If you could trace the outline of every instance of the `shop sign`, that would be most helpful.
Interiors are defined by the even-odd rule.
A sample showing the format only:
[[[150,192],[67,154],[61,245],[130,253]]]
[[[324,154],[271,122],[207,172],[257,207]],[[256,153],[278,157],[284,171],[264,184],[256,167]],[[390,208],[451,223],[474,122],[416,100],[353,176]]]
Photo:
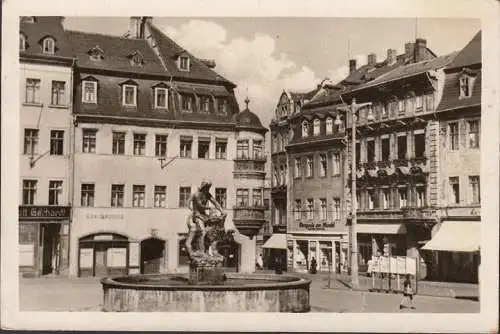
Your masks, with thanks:
[[[70,218],[71,211],[71,207],[67,206],[19,206],[19,219],[22,220],[61,220]]]
[[[91,219],[110,220],[120,220],[124,219],[124,218],[123,214],[117,214],[99,213],[90,213],[86,214],[86,219],[93,220]]]

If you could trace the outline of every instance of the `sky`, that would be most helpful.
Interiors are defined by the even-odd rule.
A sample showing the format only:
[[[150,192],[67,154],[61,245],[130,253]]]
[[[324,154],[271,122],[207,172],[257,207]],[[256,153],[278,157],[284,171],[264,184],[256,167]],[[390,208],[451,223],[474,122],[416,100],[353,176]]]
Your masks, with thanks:
[[[264,126],[268,126],[281,93],[285,89],[295,91],[305,91],[312,90],[326,77],[336,83],[345,77],[348,71],[348,59],[356,58],[359,65],[365,64],[367,53],[375,53],[378,61],[385,59],[388,47],[398,50],[398,54],[402,53],[406,42],[412,41],[417,37],[425,38],[430,49],[439,56],[461,50],[480,29],[480,21],[476,19],[432,18],[326,18],[279,17],[273,18],[255,17],[231,18],[195,17],[185,18],[153,17],[153,23],[181,46],[197,57],[215,60],[217,65],[215,70],[238,86],[235,91],[241,110],[245,107],[244,100],[248,95],[250,102],[249,108],[260,117]],[[64,23],[66,29],[102,33],[121,36],[128,31],[129,17],[74,17],[66,16]]]

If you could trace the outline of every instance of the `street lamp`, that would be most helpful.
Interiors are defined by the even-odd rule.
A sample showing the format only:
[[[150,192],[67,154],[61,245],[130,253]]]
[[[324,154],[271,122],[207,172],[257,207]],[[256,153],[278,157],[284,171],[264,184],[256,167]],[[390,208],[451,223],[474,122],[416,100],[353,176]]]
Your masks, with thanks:
[[[351,198],[352,203],[351,212],[351,241],[350,239],[351,247],[351,285],[353,289],[359,289],[358,265],[358,261],[357,230],[356,232],[357,223],[356,210],[357,212],[356,183],[356,124],[359,110],[364,107],[369,106],[372,104],[371,102],[356,104],[354,97],[351,102],[350,108],[346,107],[340,107],[336,109],[352,113],[352,125],[351,166],[351,180],[352,184],[351,189]],[[372,111],[367,116],[367,121],[371,121],[374,119]],[[335,123],[338,123],[336,119]]]

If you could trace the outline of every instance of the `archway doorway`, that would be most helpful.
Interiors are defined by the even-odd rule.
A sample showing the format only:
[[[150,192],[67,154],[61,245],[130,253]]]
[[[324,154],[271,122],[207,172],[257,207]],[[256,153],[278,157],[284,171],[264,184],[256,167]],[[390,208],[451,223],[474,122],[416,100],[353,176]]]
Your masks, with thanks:
[[[140,244],[140,270],[141,274],[145,274],[158,273],[162,272],[165,265],[166,257],[166,252],[165,241],[161,239],[152,237],[147,239],[142,240]]]
[[[224,258],[222,266],[232,271],[238,271],[238,268],[240,260],[240,246],[236,241],[222,241],[216,246],[218,251]]]

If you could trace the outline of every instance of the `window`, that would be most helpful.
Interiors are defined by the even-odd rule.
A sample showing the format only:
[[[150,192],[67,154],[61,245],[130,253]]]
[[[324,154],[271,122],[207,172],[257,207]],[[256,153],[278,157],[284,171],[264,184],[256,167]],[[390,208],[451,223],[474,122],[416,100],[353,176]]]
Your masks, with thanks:
[[[137,86],[131,85],[123,85],[122,92],[122,102],[124,106],[136,106],[137,102]]]
[[[300,178],[302,175],[302,162],[301,158],[295,158],[294,170],[294,174],[295,178]]]
[[[216,159],[227,159],[227,142],[223,141],[216,141]]]
[[[327,173],[327,158],[326,154],[320,154],[320,172],[319,170],[320,177],[326,177]]]
[[[419,207],[425,207],[426,205],[426,189],[425,185],[420,185],[416,187],[416,206]]]
[[[425,96],[426,110],[427,111],[433,111],[434,109],[434,96],[433,94],[429,94]]]
[[[390,104],[387,102],[381,102],[380,106],[381,106],[380,116],[383,117],[387,117],[388,113],[388,111]]]
[[[332,213],[333,217],[332,217],[334,221],[340,220],[341,216],[340,198],[333,198],[332,205]]]
[[[192,96],[187,94],[182,94],[180,95],[181,99],[181,106],[183,111],[186,112],[191,112],[192,110]]]
[[[19,37],[19,50],[21,51],[25,51],[26,49],[26,38],[24,34],[20,34]]]
[[[415,111],[422,111],[423,109],[423,96],[416,96],[415,101]]]
[[[205,113],[209,113],[210,105],[210,101],[209,97],[203,96],[201,96],[200,99],[200,112]]]
[[[407,207],[407,189],[404,187],[400,187],[402,188],[398,188],[398,194],[399,204],[399,208],[403,208]]]
[[[112,184],[111,189],[111,207],[123,207],[124,203],[124,185],[122,184]]]
[[[272,153],[274,153],[278,151],[277,142],[277,136],[273,136],[272,138],[271,147]]]
[[[473,79],[467,75],[462,75],[459,80],[460,81],[459,86],[460,84],[460,98],[467,98],[471,96]]]
[[[382,159],[380,160],[385,161],[389,161],[390,159],[390,138],[388,137],[382,137],[381,140]]]
[[[93,81],[83,81],[82,90],[83,88],[82,97],[82,101],[85,103],[97,103],[97,82]]]
[[[84,207],[93,207],[94,205],[95,185],[90,183],[83,183],[81,186],[81,206]]]
[[[64,139],[64,131],[60,130],[51,130],[50,135],[51,135],[50,140],[50,155],[63,155]]]
[[[332,158],[332,175],[340,175],[341,173],[341,161],[340,154],[338,153],[333,153]]]
[[[181,56],[179,59],[179,67],[181,70],[188,71],[190,66],[189,63],[189,57],[185,56]]]
[[[226,188],[215,188],[215,200],[220,204],[222,208],[226,208],[227,206],[227,192]]]
[[[192,156],[192,139],[181,139],[180,142],[180,157],[187,158],[191,158]]]
[[[397,139],[398,149],[398,158],[399,160],[403,160],[407,158],[407,136],[405,135],[398,135]]]
[[[55,52],[55,41],[53,38],[49,37],[48,37],[44,39],[42,45],[43,43],[43,53],[50,54],[54,54]]]
[[[133,197],[133,207],[145,207],[145,186],[143,185],[133,185],[132,189]]]
[[[304,138],[308,137],[309,133],[309,128],[307,120],[306,122],[305,120],[302,124],[302,137]]]
[[[296,200],[295,199],[295,203],[294,214],[295,220],[301,220],[302,216],[301,209],[302,211],[302,203],[300,199]]]
[[[470,199],[471,203],[475,204],[479,204],[480,202],[480,177],[478,176],[469,176],[470,194]]]
[[[374,139],[369,139],[371,140],[367,140],[367,161],[370,162],[374,162],[375,160],[375,143]]]
[[[450,150],[458,150],[459,148],[459,126],[458,122],[450,122],[452,123],[448,123],[448,139],[449,145],[448,145]]]
[[[320,134],[320,121],[319,119],[315,119],[313,123],[313,132],[314,136],[316,136]]]
[[[381,192],[382,192],[381,196],[382,202],[382,208],[384,209],[388,209],[390,206],[390,190],[387,188],[383,188]]]
[[[263,195],[262,189],[253,189],[252,195],[253,205],[255,207],[262,207]]]
[[[399,99],[398,102],[398,112],[401,113],[399,114],[404,113],[405,109],[405,100],[403,99]]]
[[[306,158],[306,177],[313,177],[313,173],[314,165],[313,157],[311,156]]]
[[[156,87],[155,90],[155,107],[158,108],[167,108],[168,102],[168,91],[166,88]]]
[[[39,104],[40,102],[40,79],[37,79],[29,78],[27,79],[26,80],[26,91],[25,102],[29,104]]]
[[[145,155],[146,139],[146,135],[144,134],[134,134],[133,140],[134,155],[142,156]]]
[[[306,210],[307,219],[309,220],[313,220],[314,218],[314,203],[313,199],[307,199],[306,206],[307,212]]]
[[[209,137],[207,141],[207,139],[198,138],[198,158],[203,159],[209,159],[209,152],[210,144],[210,140]]]
[[[420,131],[415,131],[414,134],[414,139],[415,157],[418,158],[425,157],[426,145],[425,138],[425,134],[424,130]]]
[[[166,157],[167,153],[167,135],[155,135],[155,156],[160,157]]]
[[[260,140],[253,140],[253,151],[254,159],[259,159],[263,158],[263,142]]]
[[[280,176],[280,180],[279,184],[282,185],[286,185],[286,165],[281,165],[279,171]]]
[[[327,203],[326,199],[322,198],[321,200],[320,198],[320,220],[324,221],[327,220]]]
[[[333,133],[333,119],[329,117],[329,118],[326,119],[326,134],[328,135]]]
[[[377,203],[377,199],[376,192],[372,189],[371,188],[368,192],[368,209],[372,210],[376,208],[378,206]]]
[[[37,129],[25,129],[24,132],[24,154],[26,154],[33,155],[37,153],[38,139],[39,130]]]
[[[34,205],[36,202],[37,184],[37,180],[23,180],[23,205]]]
[[[97,130],[95,129],[83,129],[82,132],[82,151],[85,153],[95,153],[96,151],[96,136]]]
[[[113,131],[112,134],[112,153],[116,155],[121,155],[125,154],[125,132],[121,132]]]
[[[166,206],[167,187],[165,186],[161,186],[155,185],[154,188],[154,207],[161,208],[165,208]]]
[[[468,123],[468,131],[469,139],[468,144],[469,142],[469,148],[477,149],[480,145],[480,121],[478,120],[470,120],[466,123]]]
[[[449,178],[450,192],[450,203],[453,204],[459,204],[460,202],[460,196],[459,177],[451,177]]]
[[[217,113],[222,114],[227,114],[227,100],[223,98],[217,98]]]
[[[356,144],[355,152],[356,158],[356,164],[360,164],[359,163],[361,160],[361,145],[359,141],[357,141]]]
[[[49,205],[61,205],[62,203],[62,181],[49,181]]]
[[[241,207],[245,207],[249,206],[249,190],[247,189],[237,189],[236,196],[236,202],[237,206]]]
[[[179,190],[179,207],[188,207],[188,203],[190,199],[191,195],[191,187],[180,187]]]
[[[65,103],[64,97],[65,93],[65,82],[63,81],[52,81],[52,87],[51,104],[54,105],[64,105]]]
[[[237,158],[248,159],[249,157],[249,141],[247,140],[238,140],[237,143]]]

